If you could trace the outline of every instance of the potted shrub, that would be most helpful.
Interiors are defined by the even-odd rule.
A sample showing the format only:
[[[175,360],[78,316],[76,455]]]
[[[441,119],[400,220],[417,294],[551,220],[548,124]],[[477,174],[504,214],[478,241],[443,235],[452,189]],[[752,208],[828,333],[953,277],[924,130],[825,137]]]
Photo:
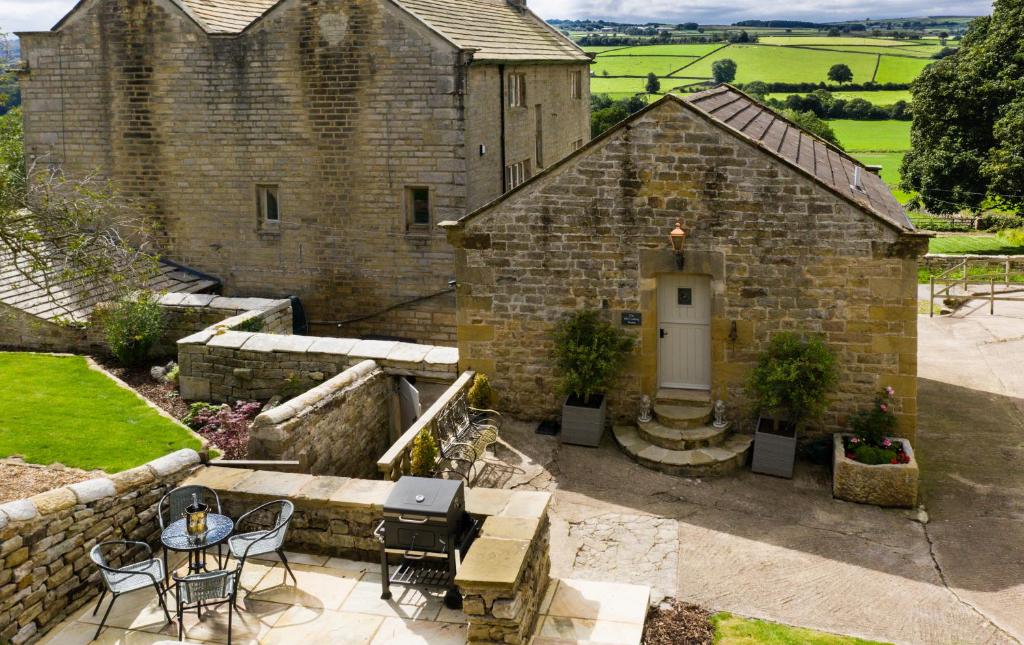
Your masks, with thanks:
[[[555,329],[553,358],[555,370],[559,373],[563,392],[566,396],[562,410],[561,442],[589,446],[599,446],[605,425],[607,403],[605,393],[612,384],[635,340],[602,318],[597,311],[578,311],[559,323]]]
[[[754,472],[792,478],[798,434],[803,425],[820,415],[826,407],[826,395],[837,383],[838,373],[834,355],[821,339],[785,331],[774,336],[752,372],[749,385],[753,395],[758,418],[755,434],[752,468]]]
[[[919,469],[908,440],[892,436],[897,426],[895,391],[889,386],[879,393],[870,408],[855,413],[850,419],[851,434],[836,434],[833,438],[833,496],[839,499],[882,506],[913,507],[917,502]]]

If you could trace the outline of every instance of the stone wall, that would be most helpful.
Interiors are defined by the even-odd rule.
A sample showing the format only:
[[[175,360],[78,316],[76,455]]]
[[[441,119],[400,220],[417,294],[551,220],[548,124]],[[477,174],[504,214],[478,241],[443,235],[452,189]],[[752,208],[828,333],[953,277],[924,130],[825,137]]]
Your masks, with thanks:
[[[50,322],[29,314],[19,309],[0,302],[0,348],[10,349],[55,352],[90,353],[103,353],[107,351],[102,333],[95,327],[76,327]]]
[[[45,492],[27,499],[0,504],[0,642],[19,644],[36,640],[96,595],[101,587],[99,571],[91,562],[89,552],[96,543],[111,540],[134,540],[157,544],[159,528],[156,518],[156,506],[163,495],[199,465],[199,454],[186,448],[139,467],[112,475],[108,478],[93,479]],[[111,562],[116,566],[143,558],[142,550],[134,550]]]
[[[451,249],[436,226],[409,226],[406,214],[407,187],[429,188],[433,223],[454,218],[502,193],[499,145],[488,145],[486,181],[469,174],[502,106],[494,84],[482,85],[478,101],[474,84],[465,84],[464,54],[408,13],[386,0],[298,0],[280,3],[240,34],[209,36],[171,0],[100,0],[83,4],[54,32],[21,34],[22,59],[28,64],[20,77],[25,117],[26,153],[31,161],[59,166],[71,176],[101,171],[127,194],[153,206],[169,257],[223,279],[225,295],[300,296],[312,320],[344,320],[378,313],[395,304],[444,290],[453,273]],[[545,105],[545,157],[565,154],[567,137],[587,137],[589,101],[577,99],[575,110]],[[435,343],[443,339],[406,326],[404,318],[385,316],[374,332]],[[539,80],[550,77],[559,97],[569,94],[567,65],[519,65]],[[280,223],[264,222],[258,213],[257,189],[266,185],[278,186]],[[508,128],[510,143],[529,149],[535,138],[532,116],[523,116],[523,125]],[[454,314],[449,300],[430,300],[415,310],[444,316]],[[548,94],[540,85],[529,91],[531,115]],[[480,127],[470,126],[467,102],[481,107]]]
[[[154,353],[158,355],[177,355],[177,340],[219,324],[224,324],[227,319],[246,314],[243,319],[227,323],[233,328],[243,327],[252,331],[288,335],[292,334],[292,313],[290,301],[255,298],[231,298],[208,294],[169,293],[161,297],[160,301],[164,314],[165,330]]]
[[[378,477],[376,461],[389,447],[392,425],[391,413],[394,388],[392,381],[373,361],[364,361],[297,397],[257,416],[250,430],[248,454],[249,459],[299,460],[308,465],[308,473],[316,475],[331,475],[372,479]]]
[[[684,272],[710,279],[710,328],[711,396],[725,400],[733,420],[749,420],[749,404],[745,384],[750,370],[773,335],[790,330],[821,335],[837,355],[841,378],[819,429],[828,433],[843,427],[850,412],[869,405],[877,389],[891,384],[900,400],[900,433],[913,439],[917,414],[917,257],[925,252],[926,237],[903,234],[894,226],[871,215],[766,152],[717,127],[678,102],[667,99],[543,176],[449,229],[457,262],[457,320],[461,368],[487,373],[499,395],[501,409],[528,419],[558,417],[561,399],[550,357],[553,325],[581,307],[600,310],[618,326],[623,312],[641,313],[642,325],[621,327],[639,342],[610,398],[610,413],[621,422],[634,418],[642,394],[654,395],[658,387],[658,279],[678,273],[667,235],[679,219],[687,233]]]
[[[368,337],[378,337],[386,335],[408,342],[452,347],[456,345],[455,324],[455,302],[454,289],[431,298],[392,309],[378,315],[346,323],[331,323],[311,321],[310,329],[314,334],[355,338]],[[454,266],[449,274],[454,278]]]
[[[374,360],[390,375],[414,376],[434,381],[451,381],[457,377],[458,349],[388,341],[285,335],[225,330],[217,326],[178,340],[179,384],[182,397],[187,400],[224,402],[244,399],[267,400],[276,395],[290,398],[318,385],[327,379],[365,360]]]

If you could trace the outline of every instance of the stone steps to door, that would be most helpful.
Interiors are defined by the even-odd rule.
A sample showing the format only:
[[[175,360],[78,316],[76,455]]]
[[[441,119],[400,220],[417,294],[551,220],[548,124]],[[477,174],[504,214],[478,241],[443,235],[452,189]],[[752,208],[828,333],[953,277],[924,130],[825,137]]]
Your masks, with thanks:
[[[679,429],[696,428],[710,424],[714,408],[710,404],[696,405],[681,405],[661,403],[655,403],[653,407],[654,417],[661,425]]]
[[[699,448],[719,446],[727,440],[729,427],[717,428],[712,425],[705,425],[693,428],[675,428],[665,426],[654,420],[647,422],[638,422],[639,436],[653,445],[672,450],[687,450]]]
[[[727,475],[745,467],[748,461],[753,438],[749,435],[735,435],[727,439],[721,446],[700,448],[689,450],[670,450],[653,444],[642,438],[636,426],[613,426],[613,433],[617,442],[631,459],[648,468],[672,475],[688,477],[707,477]]]
[[[659,388],[656,393],[654,402],[659,404],[676,405],[684,405],[703,406],[712,404],[710,391],[706,390]]]

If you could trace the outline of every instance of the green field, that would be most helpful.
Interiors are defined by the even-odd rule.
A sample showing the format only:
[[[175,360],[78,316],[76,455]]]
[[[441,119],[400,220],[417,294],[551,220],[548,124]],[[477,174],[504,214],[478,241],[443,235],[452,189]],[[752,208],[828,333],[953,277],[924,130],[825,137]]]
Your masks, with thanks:
[[[862,91],[840,92],[832,92],[833,97],[837,99],[841,99],[849,101],[858,98],[864,99],[875,105],[882,106],[891,105],[901,100],[905,101],[909,103],[912,98],[910,90],[901,90],[883,91],[879,91]],[[790,92],[788,93],[773,93],[768,95],[768,98],[784,101],[790,95],[795,93]]]
[[[910,149],[910,122],[889,120],[879,121],[832,120],[828,122],[845,148],[849,152],[902,152]]]
[[[759,42],[764,44],[790,46],[828,46],[832,45],[853,46],[870,46],[895,47],[906,45],[907,41],[879,38],[851,37],[805,36],[767,36],[759,38]]]
[[[659,76],[666,76],[696,60],[692,57],[656,56],[602,56],[597,58],[591,69],[599,78],[606,73],[611,76],[644,76],[648,73],[652,72]]]
[[[669,56],[700,57],[725,46],[725,43],[713,43],[711,44],[682,44],[660,45],[646,45],[618,48],[609,54],[613,56],[648,56],[652,55]],[[596,48],[586,47],[584,51],[596,51]]]
[[[823,51],[796,48],[770,47],[754,45],[732,45],[685,68],[675,75],[712,77],[711,66],[716,60],[731,59],[738,65],[736,82],[745,83],[754,81],[775,82],[812,82],[825,81],[829,70],[833,65],[844,63],[850,67],[856,80],[870,80],[874,72],[877,56],[871,55]]]
[[[877,47],[837,46],[829,47],[821,46],[809,48],[811,49],[825,51],[838,51],[865,54],[882,54],[887,56],[902,57],[910,57],[924,59],[929,59],[933,52],[931,48],[925,47],[920,48],[914,47]]]
[[[878,83],[909,83],[919,75],[923,69],[933,61],[926,59],[917,59],[888,56],[881,56],[878,69],[874,79]]]
[[[189,431],[161,415],[134,393],[120,386],[103,374],[90,368],[83,357],[0,352],[0,458],[20,453],[30,463],[45,464],[58,463],[87,470],[98,469],[113,473],[132,468],[181,448],[199,449],[202,445]]]

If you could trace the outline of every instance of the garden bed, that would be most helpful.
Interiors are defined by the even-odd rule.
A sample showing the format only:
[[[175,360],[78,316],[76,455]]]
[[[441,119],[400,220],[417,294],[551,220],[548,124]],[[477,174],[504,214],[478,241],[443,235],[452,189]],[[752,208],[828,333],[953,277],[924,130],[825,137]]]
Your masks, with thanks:
[[[911,508],[917,504],[919,469],[909,442],[900,438],[891,438],[891,442],[900,442],[909,462],[870,465],[848,458],[844,441],[848,436],[836,434],[834,440],[833,494],[837,499],[886,507],[898,507]]]

